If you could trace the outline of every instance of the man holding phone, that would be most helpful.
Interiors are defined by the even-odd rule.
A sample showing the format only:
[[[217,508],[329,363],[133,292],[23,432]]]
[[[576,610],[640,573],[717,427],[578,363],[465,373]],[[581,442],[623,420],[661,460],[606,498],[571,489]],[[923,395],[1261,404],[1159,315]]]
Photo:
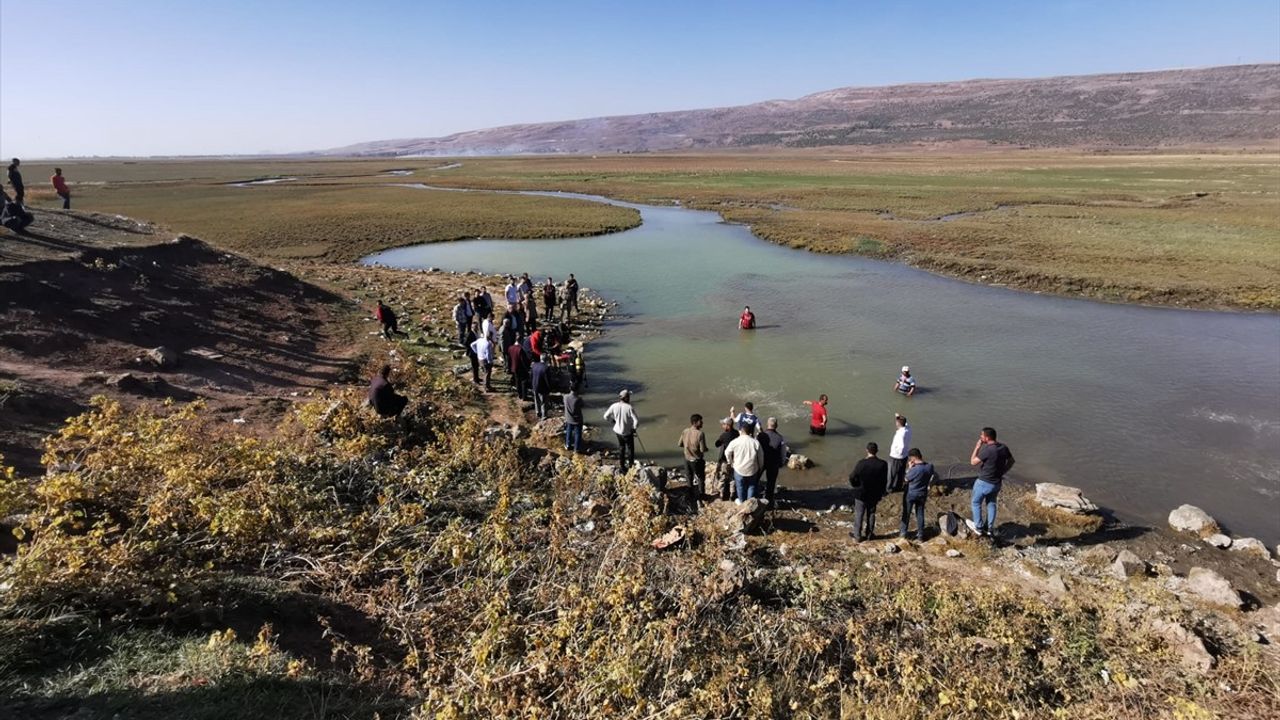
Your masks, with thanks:
[[[972,513],[976,531],[979,536],[989,536],[995,526],[997,510],[997,500],[1004,476],[1013,467],[1015,459],[1007,446],[997,441],[997,433],[994,428],[984,427],[971,455],[971,466],[978,466],[978,476],[974,483],[972,494]],[[983,509],[986,506],[986,516],[984,521]]]

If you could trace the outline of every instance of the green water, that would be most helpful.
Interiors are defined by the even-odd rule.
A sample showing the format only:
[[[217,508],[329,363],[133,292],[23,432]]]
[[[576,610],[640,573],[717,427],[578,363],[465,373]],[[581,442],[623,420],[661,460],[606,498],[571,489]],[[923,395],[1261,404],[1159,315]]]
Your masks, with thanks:
[[[669,465],[681,462],[676,440],[692,412],[702,413],[714,438],[716,418],[752,399],[761,417],[776,416],[794,451],[813,457],[818,467],[805,472],[784,471],[780,484],[794,488],[840,487],[867,440],[877,440],[886,456],[896,411],[910,418],[916,446],[943,471],[962,472],[980,427],[992,425],[1017,456],[1016,482],[1058,481],[1082,487],[1092,499],[1129,517],[1160,525],[1171,509],[1184,502],[1201,506],[1237,532],[1280,541],[1280,317],[1135,307],[1049,297],[961,283],[891,263],[811,254],[768,244],[711,213],[635,205],[644,223],[632,231],[594,238],[559,240],[483,240],[425,245],[384,252],[365,260],[386,265],[520,273],[559,281],[573,271],[583,285],[619,302],[622,315],[588,350],[590,381],[588,420],[610,438],[600,414],[620,388],[632,388],[641,422],[642,456]],[[808,411],[801,402],[830,395],[830,433],[822,439],[808,436]],[[890,389],[903,364],[911,365],[922,389],[911,399]],[[752,333],[736,330],[736,319],[744,304],[752,305],[761,327]]]

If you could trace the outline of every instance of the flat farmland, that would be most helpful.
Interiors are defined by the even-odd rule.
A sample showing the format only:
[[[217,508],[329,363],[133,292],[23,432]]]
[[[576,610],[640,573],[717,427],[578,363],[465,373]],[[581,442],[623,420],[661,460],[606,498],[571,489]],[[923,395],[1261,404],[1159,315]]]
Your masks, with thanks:
[[[550,156],[507,158],[390,158],[357,160],[64,162],[79,207],[151,220],[251,254],[349,261],[372,251],[405,244],[475,237],[560,237],[617,231],[639,222],[634,211],[568,199],[423,190],[391,186],[406,183],[487,190],[558,190],[718,211],[727,221],[745,223],[764,240],[816,252],[853,253],[894,260],[968,280],[1111,301],[1280,311],[1280,154],[1132,154],[999,152],[870,154],[851,152],[670,155]],[[48,164],[30,163],[29,179],[48,176]],[[290,178],[261,186],[235,187],[228,182]],[[36,192],[34,204],[53,203],[51,194]]]

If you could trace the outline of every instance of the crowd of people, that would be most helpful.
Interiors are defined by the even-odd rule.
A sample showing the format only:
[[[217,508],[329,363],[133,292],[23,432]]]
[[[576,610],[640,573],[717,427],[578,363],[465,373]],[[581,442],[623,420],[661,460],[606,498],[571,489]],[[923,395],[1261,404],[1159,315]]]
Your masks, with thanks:
[[[574,314],[579,312],[579,285],[573,274],[558,286],[550,276],[539,286],[526,274],[510,277],[498,300],[506,305],[499,319],[493,296],[485,285],[460,293],[452,310],[458,341],[470,360],[473,383],[493,392],[492,373],[497,357],[504,365],[517,398],[531,403],[539,421],[553,416],[552,395],[560,394],[564,425],[564,450],[577,453],[584,452],[585,404],[581,392],[586,377],[581,342],[570,342]],[[720,435],[711,443],[705,435],[703,415],[694,413],[675,444],[683,453],[689,507],[695,511],[709,498],[742,504],[756,497],[771,506],[776,500],[778,475],[792,454],[774,416],[762,421],[750,400],[740,410],[733,406],[720,422]],[[920,449],[912,446],[912,429],[906,417],[895,412],[895,426],[886,462],[876,442],[867,443],[865,456],[856,462],[848,477],[853,499],[854,530],[849,534],[860,542],[874,536],[877,506],[886,496],[898,494],[901,502],[900,537],[908,537],[913,518],[916,539],[924,539],[926,499],[937,474]],[[1013,455],[990,428],[984,428],[969,461],[978,470],[972,497],[973,531],[987,536],[995,526],[997,501],[1004,476],[1013,465]],[[620,470],[626,472],[635,465],[639,423],[629,390],[623,390],[602,415],[615,436]],[[370,404],[388,418],[402,412],[406,404],[389,384],[386,367],[370,384]],[[810,411],[809,434],[820,438],[827,434],[829,397],[824,393],[815,400],[803,401]],[[405,335],[393,310],[379,300],[375,313],[387,339]],[[905,364],[893,384],[893,391],[913,398],[918,383]],[[737,323],[742,330],[756,329],[756,316],[746,306]],[[710,479],[707,455],[716,452]]]

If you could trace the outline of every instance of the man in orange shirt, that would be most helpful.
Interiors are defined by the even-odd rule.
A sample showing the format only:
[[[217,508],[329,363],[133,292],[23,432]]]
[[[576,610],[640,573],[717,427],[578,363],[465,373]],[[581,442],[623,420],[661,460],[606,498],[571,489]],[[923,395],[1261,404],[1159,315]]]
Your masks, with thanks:
[[[55,173],[51,178],[51,182],[57,194],[63,201],[63,209],[70,209],[70,193],[61,168],[55,168]]]

